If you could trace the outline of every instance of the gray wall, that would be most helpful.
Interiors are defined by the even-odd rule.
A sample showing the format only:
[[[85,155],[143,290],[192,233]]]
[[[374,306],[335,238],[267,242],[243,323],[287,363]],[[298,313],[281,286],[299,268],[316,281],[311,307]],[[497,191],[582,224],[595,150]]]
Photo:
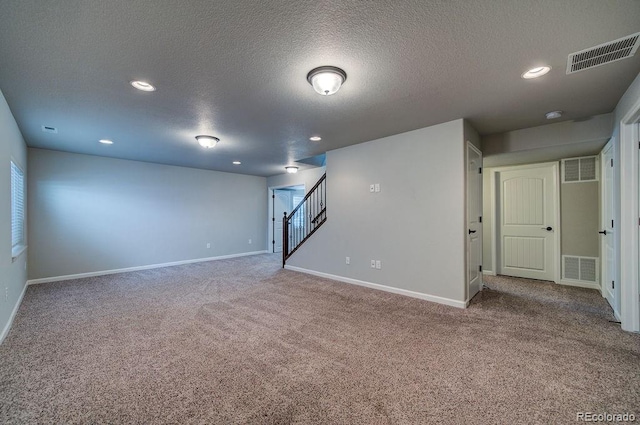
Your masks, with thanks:
[[[27,252],[23,252],[20,256],[12,261],[11,232],[11,202],[10,163],[13,159],[27,174],[27,147],[20,132],[2,92],[0,92],[0,243],[0,339],[5,335],[5,331],[12,313],[18,302],[26,284],[26,274],[25,265],[27,261]],[[5,293],[9,295],[5,300]]]
[[[561,254],[591,257],[599,257],[600,245],[600,240],[598,232],[600,225],[600,213],[599,182],[581,182],[560,184],[561,231]]]
[[[463,119],[327,152],[327,223],[295,253],[287,263],[292,266],[463,302],[465,301],[465,179]],[[382,270],[376,270],[369,267],[371,259],[382,260]],[[380,183],[380,193],[369,193],[369,184]],[[351,265],[345,265],[345,256],[351,257]]]
[[[265,178],[44,150],[29,148],[28,204],[30,208],[28,223],[30,252],[29,279],[35,279],[148,265],[265,250],[265,235],[266,199]]]

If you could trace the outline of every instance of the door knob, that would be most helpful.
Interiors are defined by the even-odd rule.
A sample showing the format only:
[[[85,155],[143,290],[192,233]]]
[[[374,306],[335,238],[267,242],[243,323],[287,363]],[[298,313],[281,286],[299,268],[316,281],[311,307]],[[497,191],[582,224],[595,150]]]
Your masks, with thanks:
[[[476,233],[476,230],[473,230],[469,229],[468,233],[471,234]]]
[[[607,231],[605,230],[597,232],[600,234],[607,235]]]
[[[551,231],[554,229],[550,226],[547,227],[545,228],[546,227],[541,228],[542,230]]]

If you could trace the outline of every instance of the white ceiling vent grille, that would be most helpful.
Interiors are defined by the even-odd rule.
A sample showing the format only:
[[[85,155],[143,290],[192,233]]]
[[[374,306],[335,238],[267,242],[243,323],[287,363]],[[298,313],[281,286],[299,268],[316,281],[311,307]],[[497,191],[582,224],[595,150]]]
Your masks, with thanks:
[[[566,280],[576,281],[588,283],[598,283],[598,258],[589,257],[567,256],[563,256],[563,279]]]
[[[597,156],[592,156],[590,157],[586,157],[566,159],[562,159],[562,183],[571,183],[593,181],[598,181],[598,160]]]
[[[633,56],[638,48],[640,37],[640,33],[636,33],[629,36],[625,37],[584,50],[570,54],[568,57],[566,74],[570,74],[624,59]]]

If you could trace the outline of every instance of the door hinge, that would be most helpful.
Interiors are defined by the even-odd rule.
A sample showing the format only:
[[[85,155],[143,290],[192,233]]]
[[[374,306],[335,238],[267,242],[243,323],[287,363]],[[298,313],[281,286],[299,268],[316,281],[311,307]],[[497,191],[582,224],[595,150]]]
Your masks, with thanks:
[[[611,158],[610,163],[611,167],[613,167],[613,158]]]
[[[611,220],[611,228],[614,228],[614,220]]]
[[[482,272],[482,265],[479,265],[479,271]]]
[[[480,216],[479,219],[479,223],[482,223],[482,216]]]
[[[272,221],[275,221],[275,217],[272,217]]]
[[[479,170],[479,174],[482,174],[482,167],[479,167],[478,172]]]
[[[615,289],[615,283],[616,282],[612,281],[612,289]]]
[[[272,199],[276,198],[275,197],[275,194],[272,194]]]
[[[272,244],[275,244],[275,240],[272,240]]]

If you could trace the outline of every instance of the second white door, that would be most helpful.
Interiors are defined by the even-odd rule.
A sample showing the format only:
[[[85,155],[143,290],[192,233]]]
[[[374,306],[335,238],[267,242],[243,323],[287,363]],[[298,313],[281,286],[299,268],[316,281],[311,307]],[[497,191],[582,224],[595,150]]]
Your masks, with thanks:
[[[498,274],[551,281],[556,281],[558,230],[558,163],[549,163],[530,166],[516,167],[499,172],[499,199],[500,211],[499,215],[500,235],[498,246],[500,259]]]

